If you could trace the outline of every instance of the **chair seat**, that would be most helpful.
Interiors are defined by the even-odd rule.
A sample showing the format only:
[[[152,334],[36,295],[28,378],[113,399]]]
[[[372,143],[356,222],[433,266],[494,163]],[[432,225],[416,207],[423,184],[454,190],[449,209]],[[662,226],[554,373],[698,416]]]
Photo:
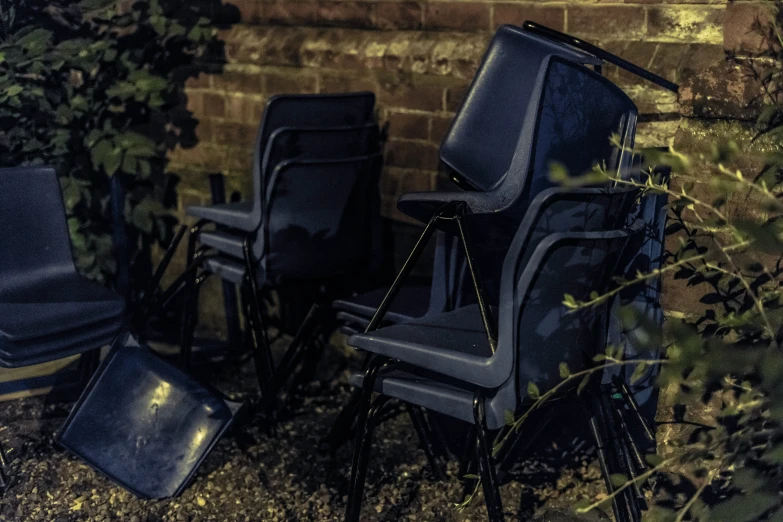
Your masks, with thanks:
[[[0,295],[0,337],[15,342],[32,340],[90,326],[105,321],[122,318],[125,308],[125,303],[121,296],[86,278],[74,274],[63,277],[39,280],[34,283]]]
[[[222,254],[238,259],[243,260],[244,258],[243,246],[244,242],[244,236],[239,234],[233,233],[226,231],[208,231],[199,234],[199,241],[202,245],[207,246],[216,250]]]
[[[482,321],[478,305],[470,305],[448,312],[432,316],[427,316],[404,323],[386,327],[367,333],[352,336],[348,342],[350,346],[405,362],[420,368],[450,375],[456,378],[470,382],[481,382],[488,361],[492,354]]]
[[[37,344],[30,342],[23,344],[4,341],[0,342],[0,367],[15,368],[39,364],[95,350],[111,344],[123,325],[120,321],[110,321],[86,332],[80,332],[65,336],[52,337]]]
[[[222,256],[206,259],[203,264],[203,268],[207,271],[219,277],[224,280],[238,285],[243,283],[245,275],[245,265],[243,261],[238,260]]]
[[[70,349],[81,344],[92,344],[93,340],[100,339],[116,334],[122,325],[121,318],[114,318],[76,329],[30,340],[20,341],[15,342],[0,338],[0,358],[11,363],[16,363],[45,356],[55,355],[58,351]]]
[[[430,284],[403,286],[393,301],[384,318],[384,322],[398,323],[419,318],[425,315],[428,309],[430,294]],[[332,308],[337,311],[344,311],[370,320],[388,292],[388,287],[384,287],[349,298],[335,300],[332,304]]]
[[[381,369],[375,381],[374,391],[393,398],[440,413],[471,424],[474,422],[473,401],[476,387],[463,382],[426,372],[404,364],[397,364]],[[505,424],[502,412],[498,415],[494,408],[486,408],[488,429],[499,429]],[[364,373],[358,372],[350,375],[349,384],[361,388],[364,381]]]
[[[219,204],[210,206],[189,206],[186,210],[187,215],[202,219],[206,219],[214,223],[245,231],[252,231],[259,226],[260,212],[254,212],[254,207],[253,202],[239,202]]]
[[[217,394],[201,385],[182,371],[158,358],[130,337],[116,343],[72,411],[57,438],[58,442],[101,473],[142,498],[161,498],[174,496],[180,493],[210,450],[229,426],[241,404],[227,401]]]

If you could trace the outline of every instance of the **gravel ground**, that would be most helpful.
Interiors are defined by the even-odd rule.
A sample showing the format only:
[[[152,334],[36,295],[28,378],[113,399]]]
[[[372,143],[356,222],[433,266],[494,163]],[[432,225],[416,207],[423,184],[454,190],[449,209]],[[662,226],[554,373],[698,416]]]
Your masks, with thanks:
[[[348,395],[343,359],[334,348],[319,369],[318,379],[308,386],[288,409],[273,434],[264,430],[262,416],[252,416],[244,419],[216,445],[180,498],[146,502],[117,486],[57,446],[53,440],[72,404],[48,404],[45,398],[33,398],[0,404],[0,438],[11,453],[14,483],[0,500],[0,522],[27,521],[62,522],[91,521],[154,522],[324,521],[341,520],[345,508],[352,444],[345,444],[334,456],[320,449],[322,439]],[[363,505],[362,521],[436,521],[463,522],[487,520],[481,497],[462,514],[453,507],[460,499],[462,487],[456,476],[457,462],[449,463],[449,481],[435,482],[406,415],[398,415],[377,429]],[[576,441],[545,434],[533,456],[516,464],[501,489],[508,520],[536,520],[543,522],[570,522],[578,520],[610,520],[602,511],[580,519],[571,514],[571,506],[583,497],[593,500],[605,495],[597,465]],[[241,367],[223,368],[210,377],[217,387],[236,399],[254,396],[252,363]]]

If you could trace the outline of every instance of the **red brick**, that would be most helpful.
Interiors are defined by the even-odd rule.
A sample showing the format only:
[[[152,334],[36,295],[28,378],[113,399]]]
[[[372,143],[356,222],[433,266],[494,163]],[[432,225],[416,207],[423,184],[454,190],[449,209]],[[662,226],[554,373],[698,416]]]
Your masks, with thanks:
[[[648,68],[655,54],[657,46],[656,42],[632,41],[624,48],[620,56],[626,60],[645,69]],[[622,69],[618,70],[618,83],[626,86],[631,85],[640,84],[644,82],[641,78]]]
[[[727,5],[724,28],[724,48],[729,51],[740,52],[756,52],[764,49],[766,40],[763,34],[754,27],[760,25],[765,26],[775,18],[769,2],[762,3],[731,3]]]
[[[264,73],[265,88],[265,92],[269,94],[286,93],[312,93],[316,92],[316,76],[303,74],[297,70],[292,70],[291,73]]]
[[[201,116],[204,112],[204,93],[200,92],[186,91],[186,108],[193,113]]]
[[[490,26],[490,8],[488,4],[454,2],[438,2],[426,4],[424,16],[424,27],[431,29],[442,29],[464,31],[488,30]]]
[[[379,92],[379,87],[376,81],[371,78],[363,77],[346,76],[337,74],[322,74],[320,82],[320,93],[352,92],[364,91]]]
[[[494,6],[494,15],[493,24],[495,27],[506,24],[521,26],[524,21],[532,21],[559,31],[563,31],[565,26],[565,8],[558,6],[546,6],[522,4],[501,3]]]
[[[569,6],[567,11],[568,21],[568,33],[577,36],[585,36],[602,38],[621,39],[627,38],[632,39],[642,35],[644,28],[645,17],[644,8],[640,6],[598,6]]]
[[[653,7],[648,10],[648,19],[647,38],[662,38],[675,39],[679,41],[692,41],[710,43],[720,42],[721,38],[721,30],[723,23],[725,10],[721,8],[710,8],[703,6],[676,6],[672,7]]]
[[[437,85],[422,85],[400,84],[392,85],[382,83],[380,91],[377,91],[379,102],[390,107],[395,107],[433,112],[442,110],[443,102],[443,88]]]
[[[190,77],[186,80],[185,87],[189,89],[202,88],[210,88],[211,84],[210,80],[212,75],[205,73],[201,73],[196,77]]]
[[[722,45],[704,44],[690,44],[685,56],[680,64],[680,69],[678,73],[678,82],[684,83],[695,76],[720,63],[726,60],[726,56]]]
[[[415,2],[382,2],[376,4],[375,15],[375,26],[381,29],[392,29],[411,30],[420,29],[422,26],[422,9],[420,4]]]
[[[469,88],[468,83],[467,85],[450,87],[446,90],[445,99],[446,111],[456,112],[461,107]]]
[[[239,10],[241,23],[248,24],[259,24],[262,20],[262,9],[260,0],[230,0],[230,4],[235,6]]]
[[[264,3],[264,17],[268,23],[275,25],[305,25],[315,23],[316,17],[316,6],[314,2],[298,2],[286,0]]]
[[[433,143],[440,144],[449,130],[454,118],[450,116],[448,117],[433,117],[430,139]]]
[[[256,130],[256,126],[251,124],[217,121],[211,122],[213,142],[220,144],[241,146],[251,148],[254,142]]]
[[[263,110],[264,105],[263,101],[243,96],[233,96],[226,98],[226,118],[234,122],[241,123],[256,124],[260,121],[260,117]]]
[[[438,162],[438,150],[437,146],[431,144],[412,141],[408,141],[390,140],[386,145],[385,163],[390,166],[423,169],[436,169]]]
[[[232,92],[260,93],[262,89],[261,75],[257,72],[249,73],[239,71],[225,70],[221,74],[215,75],[213,79],[214,85],[214,89]]]
[[[423,115],[396,113],[390,113],[388,117],[390,135],[394,137],[398,137],[410,139],[421,139],[426,140],[429,136],[429,127],[430,117]]]
[[[203,93],[203,115],[209,117],[223,117],[226,113],[226,105],[224,97],[222,95],[214,93]]]
[[[366,2],[332,1],[322,1],[318,3],[318,21],[319,25],[339,26],[344,27],[367,28],[372,26],[371,16],[372,12],[370,3]]]
[[[212,123],[214,120],[204,118],[200,118],[195,128],[196,138],[198,142],[213,142]]]

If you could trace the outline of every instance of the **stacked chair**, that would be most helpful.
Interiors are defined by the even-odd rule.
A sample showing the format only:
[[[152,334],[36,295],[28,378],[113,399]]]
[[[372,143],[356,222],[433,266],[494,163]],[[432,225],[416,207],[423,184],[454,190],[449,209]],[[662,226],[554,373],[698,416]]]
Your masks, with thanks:
[[[498,30],[466,100],[441,149],[441,157],[466,191],[406,194],[398,202],[398,209],[426,224],[423,234],[367,325],[365,333],[351,337],[348,344],[373,355],[364,372],[353,377],[351,383],[362,389],[356,416],[355,444],[346,521],[358,521],[371,438],[375,421],[390,397],[473,424],[475,432],[475,459],[482,479],[490,521],[504,520],[488,431],[503,429],[505,412],[522,413],[530,404],[525,398],[528,382],[550,389],[559,381],[558,363],[566,361],[574,371],[585,368],[611,337],[608,305],[569,314],[562,303],[565,292],[586,301],[591,291],[603,292],[633,261],[648,232],[660,233],[660,221],[649,221],[662,207],[640,211],[636,220],[630,209],[639,194],[620,185],[556,190],[547,175],[553,163],[564,165],[570,174],[580,175],[601,164],[619,180],[627,180],[638,166],[632,153],[636,126],[636,107],[621,90],[599,75],[603,58],[663,85],[668,82],[585,43],[528,22],[523,29],[504,27]],[[459,238],[477,304],[390,325],[385,316],[420,253],[435,230]],[[613,452],[609,442],[619,436],[614,417],[621,408],[606,401],[606,389],[597,384],[587,392],[586,421],[595,439],[608,490],[613,491],[609,475],[627,470],[634,441]],[[491,108],[494,99],[480,88],[482,74],[492,69],[493,51],[524,71],[521,81],[509,82],[504,96],[494,100],[497,120],[482,120],[481,98]],[[485,141],[484,156],[466,146],[451,146],[453,134],[492,135],[487,129],[503,126],[511,111],[502,105],[507,101],[524,105],[516,129],[505,131],[516,139],[512,150],[499,145],[500,155],[492,152],[493,141]],[[612,501],[616,520],[640,520],[637,502],[628,494]],[[542,51],[531,71],[523,66],[535,39],[561,52]],[[564,57],[562,49],[573,51],[574,46],[589,50],[593,60]],[[504,55],[501,47],[516,38],[519,47]],[[519,73],[515,67],[497,72],[498,78]],[[619,135],[620,147],[613,147],[610,139]],[[625,394],[628,404],[636,405],[630,393]]]
[[[211,274],[241,286],[245,315],[255,340],[255,359],[260,388],[267,404],[273,395],[274,363],[269,349],[259,295],[261,290],[299,282],[327,283],[337,281],[341,284],[321,286],[329,296],[329,288],[341,288],[351,279],[377,271],[382,261],[379,178],[382,161],[380,153],[380,133],[374,118],[374,96],[371,92],[328,95],[276,95],[267,103],[256,138],[253,168],[254,197],[251,202],[188,208],[188,214],[201,219],[192,229],[187,252],[189,263],[185,289],[186,295],[182,326],[182,361],[187,364],[191,354],[198,286]],[[210,222],[223,228],[213,231],[203,230]]]
[[[121,296],[78,274],[73,260],[66,215],[59,182],[54,169],[47,167],[20,167],[0,170],[0,219],[5,226],[0,238],[0,249],[3,253],[0,267],[0,367],[16,368],[43,363],[83,353],[81,362],[84,378],[95,366],[99,349],[111,343],[124,323],[125,303]],[[0,481],[7,482],[2,468],[6,465],[4,454],[0,448]]]

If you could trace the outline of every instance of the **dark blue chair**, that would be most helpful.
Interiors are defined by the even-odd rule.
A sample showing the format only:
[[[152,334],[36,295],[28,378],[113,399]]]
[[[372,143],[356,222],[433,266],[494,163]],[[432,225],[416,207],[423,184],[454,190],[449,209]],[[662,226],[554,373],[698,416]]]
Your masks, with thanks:
[[[261,205],[266,184],[264,180],[263,161],[269,140],[273,133],[282,127],[318,127],[357,126],[373,122],[374,115],[375,95],[369,92],[338,94],[298,94],[276,95],[268,100],[258,129],[254,146],[253,177],[253,192],[251,201],[231,203],[206,207],[189,207],[187,211],[188,215],[214,223],[249,232],[255,230],[259,225],[262,215]]]
[[[378,153],[380,137],[378,126],[373,123],[356,126],[330,127],[314,128],[282,127],[271,133],[262,162],[262,182],[265,186],[274,175],[274,169],[284,161],[299,160],[332,160],[364,156]],[[225,229],[213,231],[203,231],[198,236],[199,244],[238,259],[243,259],[242,244],[245,235],[236,230]],[[262,198],[259,207],[262,214],[265,198]]]
[[[184,489],[206,456],[224,432],[230,427],[242,404],[227,400],[214,390],[208,389],[180,370],[164,361],[144,347],[128,334],[115,343],[57,435],[58,443],[121,486],[143,499],[155,499],[176,496]]]
[[[594,56],[574,48],[531,33],[510,25],[504,25],[497,29],[469,88],[465,98],[441,144],[440,151],[440,160],[453,171],[455,181],[462,187],[472,190],[489,191],[502,179],[511,164],[529,106],[536,103],[534,95],[535,78],[545,58],[549,56],[559,56],[575,63],[598,67],[604,62]]]
[[[487,329],[477,304],[441,314],[351,337],[349,344],[376,354],[364,374],[354,378],[353,383],[363,388],[354,453],[346,522],[359,521],[362,494],[375,415],[390,397],[474,424],[477,428],[477,453],[490,521],[504,520],[487,431],[504,427],[507,410],[518,414],[529,404],[526,391],[531,381],[545,391],[560,382],[558,365],[564,361],[575,371],[585,367],[595,354],[602,351],[606,337],[608,312],[605,305],[570,313],[563,304],[563,296],[567,293],[585,301],[593,291],[602,292],[608,288],[625,245],[636,230],[600,232],[569,232],[552,234],[540,240],[524,268],[519,269],[529,238],[522,228],[510,248],[504,264],[498,340],[495,346],[489,342]],[[417,356],[427,352],[439,364],[431,364]],[[373,391],[382,395],[371,403]],[[392,360],[400,362],[383,366]]]
[[[49,167],[19,167],[0,170],[0,220],[3,224],[0,243],[0,367],[13,368],[28,366],[80,354],[82,374],[87,374],[94,368],[100,348],[111,343],[124,323],[125,301],[121,296],[78,274],[73,259],[65,209],[59,182],[54,170]],[[8,485],[5,469],[8,464],[3,450],[0,445],[0,489]]]
[[[370,271],[378,250],[380,217],[380,199],[378,183],[382,161],[381,155],[374,155],[334,160],[288,160],[278,165],[269,180],[261,224],[254,234],[234,239],[240,243],[220,250],[227,251],[241,247],[243,260],[224,255],[206,256],[199,263],[204,272],[190,282],[192,290],[187,294],[183,320],[182,351],[184,363],[190,359],[198,286],[211,274],[242,287],[245,313],[256,341],[255,359],[260,388],[265,400],[271,400],[274,366],[266,337],[265,323],[258,294],[262,288],[278,287],[296,282],[342,281]]]
[[[59,182],[53,169],[48,167],[21,167],[0,170],[0,220],[5,224],[0,238],[0,250],[3,254],[0,264],[0,367],[21,367],[91,351],[111,343],[123,322],[125,303],[121,296],[78,274],[73,260],[65,210]]]

